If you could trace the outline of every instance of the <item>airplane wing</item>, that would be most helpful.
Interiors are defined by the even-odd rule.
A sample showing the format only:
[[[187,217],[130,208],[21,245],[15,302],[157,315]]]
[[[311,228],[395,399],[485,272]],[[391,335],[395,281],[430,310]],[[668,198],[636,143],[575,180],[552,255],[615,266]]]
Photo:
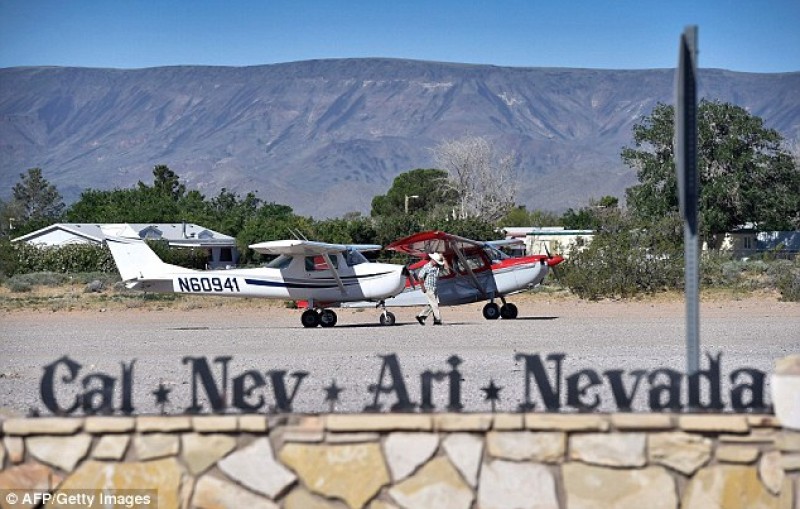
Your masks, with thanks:
[[[278,255],[282,254],[294,256],[305,256],[322,255],[346,252],[351,250],[364,251],[371,251],[380,250],[382,246],[378,245],[364,244],[335,244],[304,240],[278,240],[258,243],[248,246],[258,253],[272,255]]]
[[[450,234],[445,232],[436,230],[423,232],[400,239],[388,245],[386,249],[392,250],[408,254],[415,257],[424,258],[428,253],[436,252],[444,254],[445,256],[454,254],[458,255],[464,249],[468,247],[482,247],[485,243]]]
[[[387,249],[405,253],[413,256],[422,258],[433,252],[439,252],[447,256],[455,256],[461,261],[475,287],[485,296],[486,290],[475,275],[472,269],[466,261],[463,252],[466,247],[484,247],[486,243],[469,239],[437,230],[419,233],[396,241],[386,247]]]
[[[499,240],[487,241],[484,243],[496,248],[505,246],[514,245],[524,245],[524,241],[522,239],[515,238],[511,239],[507,239]]]
[[[322,256],[327,267],[336,281],[342,294],[347,293],[337,268],[330,258],[331,254],[347,252],[353,250],[364,251],[381,250],[381,245],[369,245],[355,244],[351,245],[326,243],[306,240],[280,240],[259,243],[248,246],[258,253],[272,255],[305,256]]]

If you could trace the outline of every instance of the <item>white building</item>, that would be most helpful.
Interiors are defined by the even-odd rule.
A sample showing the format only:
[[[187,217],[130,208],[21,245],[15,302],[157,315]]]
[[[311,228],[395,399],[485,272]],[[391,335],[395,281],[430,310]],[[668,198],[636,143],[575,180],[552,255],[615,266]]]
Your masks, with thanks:
[[[57,223],[12,240],[12,242],[24,242],[47,246],[61,246],[71,244],[102,244],[105,239],[100,226],[114,231],[121,236],[137,236],[145,240],[162,240],[167,242],[170,247],[207,249],[209,268],[223,268],[235,266],[238,261],[238,254],[235,238],[192,223],[160,223],[156,224],[144,223],[106,224],[80,223]]]
[[[793,259],[800,251],[800,231],[757,231],[750,224],[727,234],[723,237],[720,247],[720,251],[730,253],[736,259],[748,258],[759,254],[770,253],[777,258]],[[708,246],[704,241],[702,249],[707,250]]]
[[[530,229],[525,237],[525,243],[528,254],[547,254],[548,252],[552,255],[557,254],[567,258],[573,247],[581,249],[587,246],[592,241],[595,234],[594,230],[569,230],[562,227],[543,227]]]

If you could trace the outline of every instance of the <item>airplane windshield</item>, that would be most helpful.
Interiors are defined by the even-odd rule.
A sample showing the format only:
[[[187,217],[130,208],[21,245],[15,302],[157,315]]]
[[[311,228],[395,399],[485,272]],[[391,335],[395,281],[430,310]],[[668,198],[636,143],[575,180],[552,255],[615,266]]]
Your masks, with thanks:
[[[368,261],[363,254],[356,250],[352,249],[345,253],[346,264],[349,266],[353,266],[364,263],[367,263]]]
[[[282,269],[287,267],[290,263],[292,261],[292,257],[287,255],[282,254],[268,263],[266,266],[268,268]]]
[[[492,262],[492,263],[496,263],[511,257],[507,254],[492,246],[486,246],[485,251],[487,255]]]

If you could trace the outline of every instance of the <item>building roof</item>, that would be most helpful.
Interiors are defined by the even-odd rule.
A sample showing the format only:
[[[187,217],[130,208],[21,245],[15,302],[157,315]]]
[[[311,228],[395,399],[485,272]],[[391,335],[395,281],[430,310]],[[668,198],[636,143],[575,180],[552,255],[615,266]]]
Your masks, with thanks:
[[[528,231],[528,235],[535,236],[581,236],[592,235],[596,233],[594,230],[584,229],[579,229],[569,230],[562,227],[543,227],[541,228],[534,228]]]
[[[131,236],[136,235],[143,239],[164,240],[173,246],[193,247],[200,246],[236,246],[235,238],[209,229],[193,223],[130,223],[116,224],[94,223],[57,223],[12,240],[12,242],[30,242],[35,243],[36,239],[57,231],[66,232],[91,242],[101,243],[106,238],[100,227],[117,232],[121,235]]]

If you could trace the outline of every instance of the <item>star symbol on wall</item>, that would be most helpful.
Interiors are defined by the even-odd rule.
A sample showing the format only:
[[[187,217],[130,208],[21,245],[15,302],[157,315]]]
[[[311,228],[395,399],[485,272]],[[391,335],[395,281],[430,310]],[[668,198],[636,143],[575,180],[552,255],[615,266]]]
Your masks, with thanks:
[[[163,381],[160,381],[157,389],[152,392],[156,399],[156,405],[159,405],[161,408],[161,413],[164,414],[165,412],[164,407],[169,401],[169,394],[171,390],[164,386]]]
[[[490,378],[490,382],[488,386],[481,388],[485,395],[484,401],[490,401],[492,408],[492,412],[495,412],[496,402],[500,400],[499,394],[502,389],[502,387],[495,385],[494,380]]]
[[[335,405],[339,400],[339,394],[345,390],[337,386],[334,378],[329,386],[323,388],[326,394],[325,401],[329,403],[331,412],[333,411]]]

